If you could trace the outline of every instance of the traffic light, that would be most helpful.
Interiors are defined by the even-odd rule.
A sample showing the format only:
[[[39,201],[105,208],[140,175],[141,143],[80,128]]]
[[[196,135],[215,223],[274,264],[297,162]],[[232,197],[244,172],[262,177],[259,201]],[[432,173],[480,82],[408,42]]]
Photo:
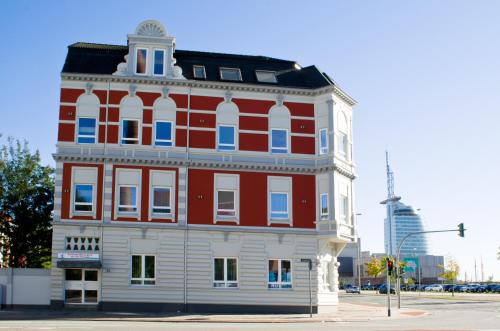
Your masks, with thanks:
[[[387,261],[388,274],[391,275],[392,275],[393,271],[393,261],[388,258]]]
[[[458,228],[459,234],[457,234],[461,237],[464,237],[464,231],[465,231],[464,227],[464,223],[460,223],[458,226]]]

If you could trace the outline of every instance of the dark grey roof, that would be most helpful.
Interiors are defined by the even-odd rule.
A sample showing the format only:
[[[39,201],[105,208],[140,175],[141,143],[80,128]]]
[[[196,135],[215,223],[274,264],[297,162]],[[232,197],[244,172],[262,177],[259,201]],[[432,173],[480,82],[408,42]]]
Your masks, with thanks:
[[[184,75],[187,79],[193,79],[193,65],[201,65],[205,66],[207,81],[221,81],[219,73],[219,67],[240,68],[243,80],[239,83],[314,89],[334,84],[330,77],[320,71],[314,66],[305,67],[299,70],[295,67],[297,62],[268,57],[205,52],[181,50],[176,50],[174,56],[177,65],[181,67]],[[68,52],[62,72],[67,73],[100,74],[111,74],[115,72],[119,63],[124,62],[124,57],[128,52],[128,46],[86,43],[79,42],[68,46]],[[255,70],[265,70],[277,72],[277,83],[265,83],[257,81]]]

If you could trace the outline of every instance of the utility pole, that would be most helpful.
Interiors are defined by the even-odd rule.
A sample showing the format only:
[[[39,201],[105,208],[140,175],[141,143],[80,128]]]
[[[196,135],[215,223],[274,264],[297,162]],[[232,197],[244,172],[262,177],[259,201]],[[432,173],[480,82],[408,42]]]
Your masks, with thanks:
[[[386,271],[387,279],[386,283],[387,287],[387,301],[388,313],[388,317],[391,317],[391,306],[390,289],[391,289],[390,285],[390,281],[389,262],[390,260],[388,256],[386,259]]]

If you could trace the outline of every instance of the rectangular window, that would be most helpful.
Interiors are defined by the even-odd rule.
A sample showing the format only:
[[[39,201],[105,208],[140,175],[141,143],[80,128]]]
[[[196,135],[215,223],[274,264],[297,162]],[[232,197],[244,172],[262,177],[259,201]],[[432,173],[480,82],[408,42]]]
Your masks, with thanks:
[[[339,152],[342,156],[347,157],[348,143],[347,135],[344,133],[340,133],[339,136]]]
[[[154,50],[154,70],[153,74],[159,76],[164,76],[164,72],[165,50],[160,50],[156,49],[158,50]]]
[[[217,216],[230,216],[234,217],[236,215],[235,206],[235,191],[219,190],[217,192]]]
[[[206,75],[205,68],[204,66],[196,65],[194,65],[193,68],[193,75],[195,79],[206,79]]]
[[[129,212],[133,213],[137,212],[137,187],[133,186],[119,186],[119,204],[118,211],[121,212]]]
[[[328,138],[327,129],[325,128],[326,129],[322,129],[318,132],[320,132],[320,138],[319,140],[320,144],[320,153],[321,155],[329,153],[328,152]]]
[[[75,184],[74,201],[74,212],[93,212],[93,185],[89,184]]]
[[[157,123],[156,121],[155,132],[155,145],[158,146],[171,146],[173,145],[172,138],[172,122],[162,122],[158,121]]]
[[[288,145],[287,130],[283,129],[272,129],[271,132],[271,152],[274,153],[287,153],[288,151]]]
[[[320,201],[321,207],[320,205],[321,211],[321,216],[323,217],[327,217],[329,213],[328,198],[328,194],[326,193],[324,193],[320,195]]]
[[[142,48],[138,48],[136,54],[136,74],[146,74],[147,54],[147,49]]]
[[[235,127],[233,126],[219,126],[218,135],[218,148],[219,150],[223,150],[234,151],[235,149]]]
[[[347,222],[348,210],[348,197],[342,194],[340,196],[340,217],[341,221],[346,222]]]
[[[237,266],[237,258],[214,258],[214,279],[213,286],[217,288],[233,288],[238,287]]]
[[[256,75],[257,79],[259,82],[270,83],[277,83],[276,73],[273,71],[256,70]]]
[[[234,81],[241,81],[242,79],[241,77],[241,73],[240,69],[236,68],[220,68],[220,76],[221,80]]]
[[[147,255],[132,255],[131,268],[131,285],[155,285],[155,256]]]
[[[137,120],[122,120],[122,136],[121,143],[124,144],[138,144],[139,142],[139,121]]]
[[[96,141],[96,119],[94,118],[79,118],[78,121],[78,131],[77,142],[81,144],[94,144]]]
[[[288,207],[288,193],[279,193],[273,192],[272,191],[270,201],[271,199],[271,211],[270,213],[271,219],[287,219],[289,218]]]
[[[153,200],[152,213],[163,214],[171,214],[171,191],[169,187],[164,187],[154,186],[153,189]]]
[[[269,260],[268,281],[268,288],[274,289],[275,288],[292,288],[292,277],[291,260]]]

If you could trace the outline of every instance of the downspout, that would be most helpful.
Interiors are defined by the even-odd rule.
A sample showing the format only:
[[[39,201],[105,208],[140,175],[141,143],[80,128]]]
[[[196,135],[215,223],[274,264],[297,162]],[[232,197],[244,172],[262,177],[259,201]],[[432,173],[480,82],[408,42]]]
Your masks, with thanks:
[[[190,103],[192,87],[190,84],[188,95],[187,114],[186,144],[186,176],[185,180],[186,194],[185,213],[184,236],[184,313],[188,312],[187,287],[187,252],[189,236],[188,235],[188,211],[189,205],[188,201],[189,169],[189,146],[190,142],[189,138],[190,126]]]

